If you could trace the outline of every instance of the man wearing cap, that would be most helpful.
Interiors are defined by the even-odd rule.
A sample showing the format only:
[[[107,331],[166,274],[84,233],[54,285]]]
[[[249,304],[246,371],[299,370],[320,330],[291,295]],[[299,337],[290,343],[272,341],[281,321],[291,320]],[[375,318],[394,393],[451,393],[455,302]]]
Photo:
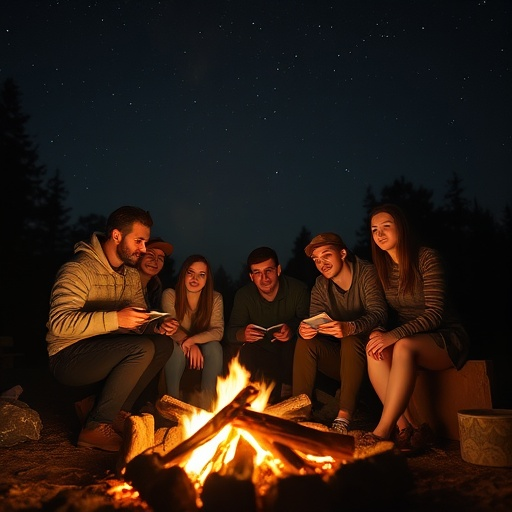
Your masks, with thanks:
[[[151,310],[162,311],[161,301],[163,288],[162,283],[158,275],[163,268],[165,262],[165,258],[171,255],[173,251],[173,246],[169,243],[164,241],[160,238],[155,238],[149,240],[146,244],[146,251],[140,258],[137,265],[147,306]]]
[[[312,259],[321,274],[316,280],[311,292],[310,309],[310,318],[325,311],[333,320],[316,327],[311,326],[305,322],[301,322],[295,351],[293,371],[293,395],[306,394],[312,399],[317,371],[341,382],[339,410],[331,428],[338,432],[346,434],[357,404],[358,393],[366,373],[366,357],[365,348],[371,331],[386,324],[388,307],[373,264],[354,256],[337,233],[326,232],[315,236],[305,248],[306,255]]]
[[[293,359],[298,327],[301,320],[307,316],[309,308],[309,290],[306,284],[294,278],[283,275],[276,252],[268,247],[259,247],[251,252],[247,259],[247,267],[251,281],[236,292],[227,331],[227,339],[231,346],[240,347],[239,362],[250,371],[252,380],[276,384],[269,398],[272,403],[291,396]],[[261,328],[267,328],[275,326],[273,332],[265,332]]]

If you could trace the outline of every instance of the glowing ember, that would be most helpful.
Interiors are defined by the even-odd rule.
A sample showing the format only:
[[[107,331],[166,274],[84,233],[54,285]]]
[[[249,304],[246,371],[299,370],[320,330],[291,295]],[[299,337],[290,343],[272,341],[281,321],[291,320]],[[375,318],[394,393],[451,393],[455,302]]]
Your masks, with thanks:
[[[149,509],[147,505],[141,498],[139,492],[127,483],[121,483],[117,485],[114,485],[107,490],[107,494],[113,496],[120,506],[126,505],[134,506],[132,505],[136,504],[143,510]]]

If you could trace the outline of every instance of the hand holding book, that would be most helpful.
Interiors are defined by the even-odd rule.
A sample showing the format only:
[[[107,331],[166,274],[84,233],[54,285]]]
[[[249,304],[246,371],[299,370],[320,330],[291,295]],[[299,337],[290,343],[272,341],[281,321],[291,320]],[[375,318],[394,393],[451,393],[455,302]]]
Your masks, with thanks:
[[[303,320],[302,321],[310,326],[315,329],[318,330],[319,326],[326,323],[334,321],[327,313],[323,312],[309,318],[307,318]]]
[[[170,315],[169,313],[156,311],[153,310],[148,312],[150,316],[149,317],[149,321],[160,318],[165,317]]]
[[[253,328],[260,330],[271,335],[276,331],[282,330],[281,329],[284,324],[280,323],[269,327],[267,328],[264,327],[259,325],[253,324]]]
[[[274,342],[276,339],[275,335],[278,333],[279,339],[281,341],[287,341],[289,338],[289,330],[288,326],[284,323],[279,323],[281,324],[276,324],[269,327],[265,327],[255,324],[249,324],[245,329],[245,342],[251,343],[270,338],[270,342]]]

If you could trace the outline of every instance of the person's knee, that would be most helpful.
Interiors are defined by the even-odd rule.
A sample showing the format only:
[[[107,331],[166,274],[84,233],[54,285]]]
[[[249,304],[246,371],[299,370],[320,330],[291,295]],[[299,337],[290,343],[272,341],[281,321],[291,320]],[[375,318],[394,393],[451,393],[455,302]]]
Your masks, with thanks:
[[[223,364],[223,349],[220,342],[213,341],[203,345],[203,355],[205,359],[205,364],[209,364],[216,368],[222,368]]]
[[[154,347],[155,355],[161,357],[166,358],[170,357],[173,352],[174,347],[174,343],[172,339],[167,336],[163,335],[155,335],[151,336],[151,340]]]
[[[167,367],[174,366],[178,367],[182,365],[184,366],[186,363],[186,358],[185,353],[181,350],[179,346],[175,346],[173,351],[166,364]]]
[[[213,357],[217,355],[223,356],[223,349],[221,343],[216,341],[212,341],[207,343],[199,345],[200,350],[202,351],[203,355],[210,355]]]
[[[150,360],[154,357],[156,350],[152,340],[149,337],[141,336],[137,338],[137,342],[133,344],[134,348]]]
[[[413,346],[410,342],[409,338],[402,338],[396,342],[393,346],[393,360],[408,360],[414,356],[414,351]]]
[[[316,351],[317,345],[316,341],[316,337],[309,339],[305,339],[301,337],[298,337],[295,344],[294,351],[296,353],[306,353]]]
[[[343,338],[341,344],[341,349],[342,355],[357,357],[366,360],[366,353],[365,344],[356,336],[349,336]]]

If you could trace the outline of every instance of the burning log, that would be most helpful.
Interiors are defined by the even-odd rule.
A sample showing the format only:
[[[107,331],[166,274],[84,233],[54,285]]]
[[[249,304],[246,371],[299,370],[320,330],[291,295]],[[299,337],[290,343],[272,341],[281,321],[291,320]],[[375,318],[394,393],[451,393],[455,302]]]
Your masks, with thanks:
[[[157,453],[161,447],[151,446],[152,433],[146,432],[152,427],[145,417],[131,419],[133,445],[124,452],[132,455],[141,452],[128,460],[124,472],[124,479],[138,490],[142,498],[158,512],[169,510],[194,511],[188,485],[192,483],[185,473],[169,470],[176,468],[184,472],[179,466],[190,458],[194,451],[214,438],[227,426],[232,427],[225,440],[221,441],[210,460],[205,461],[204,465],[197,475],[198,480],[204,479],[203,489],[205,510],[216,510],[225,493],[219,493],[218,486],[230,488],[229,498],[231,505],[223,503],[221,508],[227,510],[234,506],[238,511],[242,499],[244,511],[255,509],[255,485],[253,478],[257,469],[255,465],[256,443],[270,454],[260,478],[268,478],[265,486],[269,487],[277,476],[315,474],[323,462],[317,463],[308,459],[308,454],[317,457],[328,457],[334,467],[354,458],[354,437],[314,429],[275,415],[254,411],[247,407],[258,396],[259,390],[249,385],[238,394],[233,401],[216,414],[189,438],[176,445],[169,452]],[[270,411],[294,417],[297,413],[310,405],[309,398],[300,396],[288,400],[280,407],[272,407]],[[159,402],[159,413],[166,417],[172,416],[179,419],[184,410],[193,407],[171,397]],[[179,509],[166,507],[165,502],[180,492],[184,500]],[[227,460],[228,446],[237,446],[233,460]],[[233,501],[233,492],[240,496]],[[134,434],[134,429],[144,431]],[[157,495],[164,494],[167,500]]]
[[[287,399],[276,404],[271,405],[265,408],[265,414],[287,419],[291,421],[299,421],[308,417],[311,409],[311,401],[307,395],[301,394]],[[157,411],[165,418],[180,423],[184,416],[189,417],[197,415],[203,410],[173,397],[166,395],[157,401],[156,406]],[[182,427],[176,426],[157,436],[159,443],[163,445],[163,453],[167,452],[182,441]]]
[[[211,473],[207,478],[204,484],[201,499],[203,503],[202,512],[238,512],[242,511],[247,512],[256,512],[257,508],[256,494],[254,485],[251,480],[240,480],[232,476],[224,476],[217,473]]]
[[[288,470],[287,473],[300,474],[310,474],[315,473],[315,467],[304,459],[298,455],[289,447],[278,442],[272,442],[272,451],[284,461],[287,461],[292,470]]]
[[[210,440],[218,434],[222,428],[229,424],[236,415],[256,398],[258,390],[252,386],[247,386],[236,396],[234,400],[215,415],[202,427],[189,438],[185,440],[163,456],[153,452],[153,448],[149,448],[135,457],[126,465],[125,474],[125,479],[138,489],[140,480],[143,482],[150,478],[151,473],[156,478],[158,473],[167,465],[171,464],[178,464],[186,458],[194,449]]]
[[[191,453],[194,449],[210,440],[218,434],[222,428],[231,423],[233,419],[243,411],[258,395],[258,390],[252,386],[247,386],[236,396],[234,400],[215,415],[202,427],[191,436],[173,449],[163,457],[163,461],[167,464],[171,463],[178,464]]]
[[[275,404],[266,407],[264,412],[267,414],[297,421],[308,417],[311,409],[311,401],[307,395],[303,394],[294,396]],[[183,417],[190,417],[195,416],[204,411],[203,409],[199,408],[168,395],[163,395],[156,403],[156,408],[158,412],[163,417],[174,422],[179,423]]]
[[[254,470],[254,457],[256,453],[255,449],[241,436],[237,443],[237,447],[233,459],[219,469],[219,474],[236,478],[239,480],[251,480]]]
[[[241,414],[232,420],[232,425],[238,428],[245,429],[258,438],[264,436],[300,452],[307,454],[313,454],[317,456],[330,456],[339,462],[353,459],[355,441],[353,437],[332,432],[325,432],[307,427],[297,423],[267,414],[245,409]]]
[[[210,473],[204,483],[201,498],[203,505],[202,512],[217,512],[221,510],[225,512],[237,512],[241,510],[248,512],[256,512],[256,490],[252,478],[254,470],[254,462],[255,450],[248,442],[240,437],[233,459],[222,466],[218,472]]]
[[[143,457],[139,455],[130,462],[126,468],[125,479],[133,482],[142,499],[150,506],[154,512],[195,512],[199,510],[197,504],[197,494],[193,484],[184,470],[180,466],[163,467],[159,455],[154,453]]]

